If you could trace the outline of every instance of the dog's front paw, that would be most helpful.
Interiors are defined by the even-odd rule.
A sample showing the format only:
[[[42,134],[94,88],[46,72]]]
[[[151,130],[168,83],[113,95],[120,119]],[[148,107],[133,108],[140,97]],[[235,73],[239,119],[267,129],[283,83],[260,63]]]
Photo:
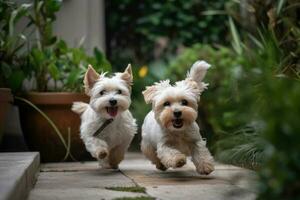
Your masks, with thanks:
[[[186,163],[186,156],[182,155],[178,156],[175,160],[175,167],[179,168],[180,167],[184,166]]]
[[[108,150],[104,148],[100,148],[96,150],[96,155],[97,159],[102,159],[106,158],[108,154]]]
[[[170,157],[169,159],[165,165],[168,169],[170,167],[173,168],[177,168],[181,167],[186,164],[186,156],[183,154],[178,154],[174,155],[171,159]]]
[[[156,166],[157,169],[162,171],[166,171],[168,169],[161,163],[157,163]]]
[[[209,174],[213,171],[214,171],[214,167],[213,162],[207,161],[205,162],[203,162],[197,166],[196,167],[197,172],[200,174],[208,175]]]

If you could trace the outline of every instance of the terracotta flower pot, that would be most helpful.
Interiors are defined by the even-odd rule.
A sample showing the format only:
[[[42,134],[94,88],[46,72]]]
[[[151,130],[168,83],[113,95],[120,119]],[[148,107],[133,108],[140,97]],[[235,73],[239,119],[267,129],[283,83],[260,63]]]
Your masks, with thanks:
[[[68,132],[70,132],[71,143],[71,147],[70,149],[73,156],[78,160],[83,160],[90,159],[89,155],[86,151],[84,145],[81,140],[79,132],[80,120],[79,116],[71,111],[71,106],[74,101],[80,101],[87,102],[90,100],[86,95],[77,93],[55,92],[48,92],[42,93],[36,92],[32,92],[23,97],[35,105],[47,115],[55,124],[61,133],[66,142],[68,141]],[[42,162],[54,162],[61,161],[64,157],[66,153],[66,149],[56,132],[49,122],[37,111],[31,106],[19,100],[18,102],[20,113],[20,119],[23,132],[26,142],[30,150],[40,152]],[[68,161],[71,160],[69,156]]]
[[[3,132],[4,121],[6,117],[7,112],[11,106],[11,104],[13,101],[13,97],[9,88],[0,88],[0,145],[1,143]]]

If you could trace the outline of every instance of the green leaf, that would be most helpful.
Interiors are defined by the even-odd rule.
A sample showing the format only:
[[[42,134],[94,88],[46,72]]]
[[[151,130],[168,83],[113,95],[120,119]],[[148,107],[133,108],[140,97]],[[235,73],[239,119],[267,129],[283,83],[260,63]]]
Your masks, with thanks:
[[[32,4],[23,4],[15,10],[13,10],[10,16],[9,23],[9,35],[12,36],[13,36],[14,31],[14,27],[15,25],[21,17],[24,17],[27,13],[29,7],[30,9],[31,5]]]
[[[94,50],[94,54],[96,58],[97,62],[99,66],[100,67],[101,67],[103,71],[109,71],[111,69],[111,65],[109,61],[107,60],[105,56],[99,49],[95,47]]]
[[[59,11],[60,8],[62,3],[62,0],[46,0],[45,2],[45,6],[49,13],[50,12],[52,14],[53,14],[58,11]]]
[[[97,48],[94,48],[94,54],[98,62],[102,62],[102,61],[104,57],[103,53]]]
[[[72,51],[72,56],[73,54],[72,61],[77,67],[81,61],[84,60],[85,55],[84,54],[83,50],[82,50],[78,48],[73,48]]]
[[[19,70],[18,71],[14,71],[11,75],[8,80],[9,85],[12,90],[15,91],[21,88],[22,86],[23,80],[25,79],[25,75],[24,75],[23,71]]]
[[[66,87],[71,88],[77,83],[80,76],[80,74],[81,70],[77,68],[77,69],[72,70],[69,74],[66,80],[65,85]]]
[[[45,1],[39,1],[35,8],[35,12],[38,13],[42,12],[41,11],[42,6],[43,8],[44,2]]]
[[[263,44],[256,38],[251,34],[248,34],[249,38],[251,39],[254,44],[257,44],[255,45],[261,49],[263,49]]]
[[[35,65],[41,65],[44,60],[45,60],[45,56],[43,52],[40,50],[36,48],[34,49],[33,49],[31,53],[32,57],[33,60],[32,60]]]
[[[209,10],[201,12],[202,15],[225,15],[228,13],[226,11],[222,10]]]
[[[9,24],[9,36],[13,36],[14,30],[14,20],[16,16],[18,11],[16,10],[14,10],[11,15],[10,17]]]
[[[2,62],[1,64],[1,68],[2,72],[1,72],[4,77],[7,78],[10,76],[11,76],[12,70],[11,71],[11,66],[9,66],[6,62]]]
[[[57,67],[54,63],[51,63],[48,67],[49,72],[51,76],[54,80],[58,80],[60,76],[58,75],[60,75],[59,71]]]
[[[276,14],[279,15],[280,13],[282,8],[285,3],[285,0],[279,0],[278,5],[277,3]]]
[[[67,53],[68,52],[68,48],[66,42],[63,40],[59,40],[56,45],[55,48],[55,49],[59,51],[59,53],[63,55]]]
[[[233,47],[238,54],[240,55],[242,53],[242,49],[241,42],[238,32],[234,23],[231,17],[229,17],[229,22],[231,34],[233,38],[233,44],[232,42]]]

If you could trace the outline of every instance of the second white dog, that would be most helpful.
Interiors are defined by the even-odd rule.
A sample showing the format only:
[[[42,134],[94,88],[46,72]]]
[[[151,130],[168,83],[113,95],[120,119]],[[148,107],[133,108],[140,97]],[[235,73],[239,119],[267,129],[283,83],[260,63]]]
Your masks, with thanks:
[[[173,85],[170,84],[168,80],[153,84],[153,86],[147,87],[143,93],[146,103],[152,103],[152,109],[145,118],[142,128],[142,138],[141,149],[145,156],[155,164],[157,169],[164,170],[168,168],[175,168],[183,166],[186,162],[186,156],[191,156],[194,164],[198,173],[203,174],[210,174],[214,169],[213,158],[205,145],[205,141],[202,140],[197,123],[196,124],[198,102],[202,91],[207,88],[207,84],[203,83],[202,81],[210,65],[204,61],[197,61],[192,67],[185,80],[177,82]]]
[[[111,77],[106,77],[105,73],[100,75],[90,66],[85,74],[84,83],[86,94],[90,96],[90,103],[74,102],[72,109],[73,111],[81,115],[81,122],[80,131],[81,137],[87,149],[94,158],[98,159],[101,167],[106,168],[118,168],[118,164],[123,160],[125,152],[126,152],[137,130],[136,120],[132,116],[129,110],[128,110],[131,103],[131,97],[130,99],[132,80],[132,72],[130,64],[123,73],[115,73],[115,75]]]

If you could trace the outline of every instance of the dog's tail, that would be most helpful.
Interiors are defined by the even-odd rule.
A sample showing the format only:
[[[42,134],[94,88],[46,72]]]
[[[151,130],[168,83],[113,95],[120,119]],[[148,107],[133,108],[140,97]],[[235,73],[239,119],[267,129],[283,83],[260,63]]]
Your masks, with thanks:
[[[72,111],[80,115],[86,110],[89,104],[82,102],[74,102],[71,109]]]

